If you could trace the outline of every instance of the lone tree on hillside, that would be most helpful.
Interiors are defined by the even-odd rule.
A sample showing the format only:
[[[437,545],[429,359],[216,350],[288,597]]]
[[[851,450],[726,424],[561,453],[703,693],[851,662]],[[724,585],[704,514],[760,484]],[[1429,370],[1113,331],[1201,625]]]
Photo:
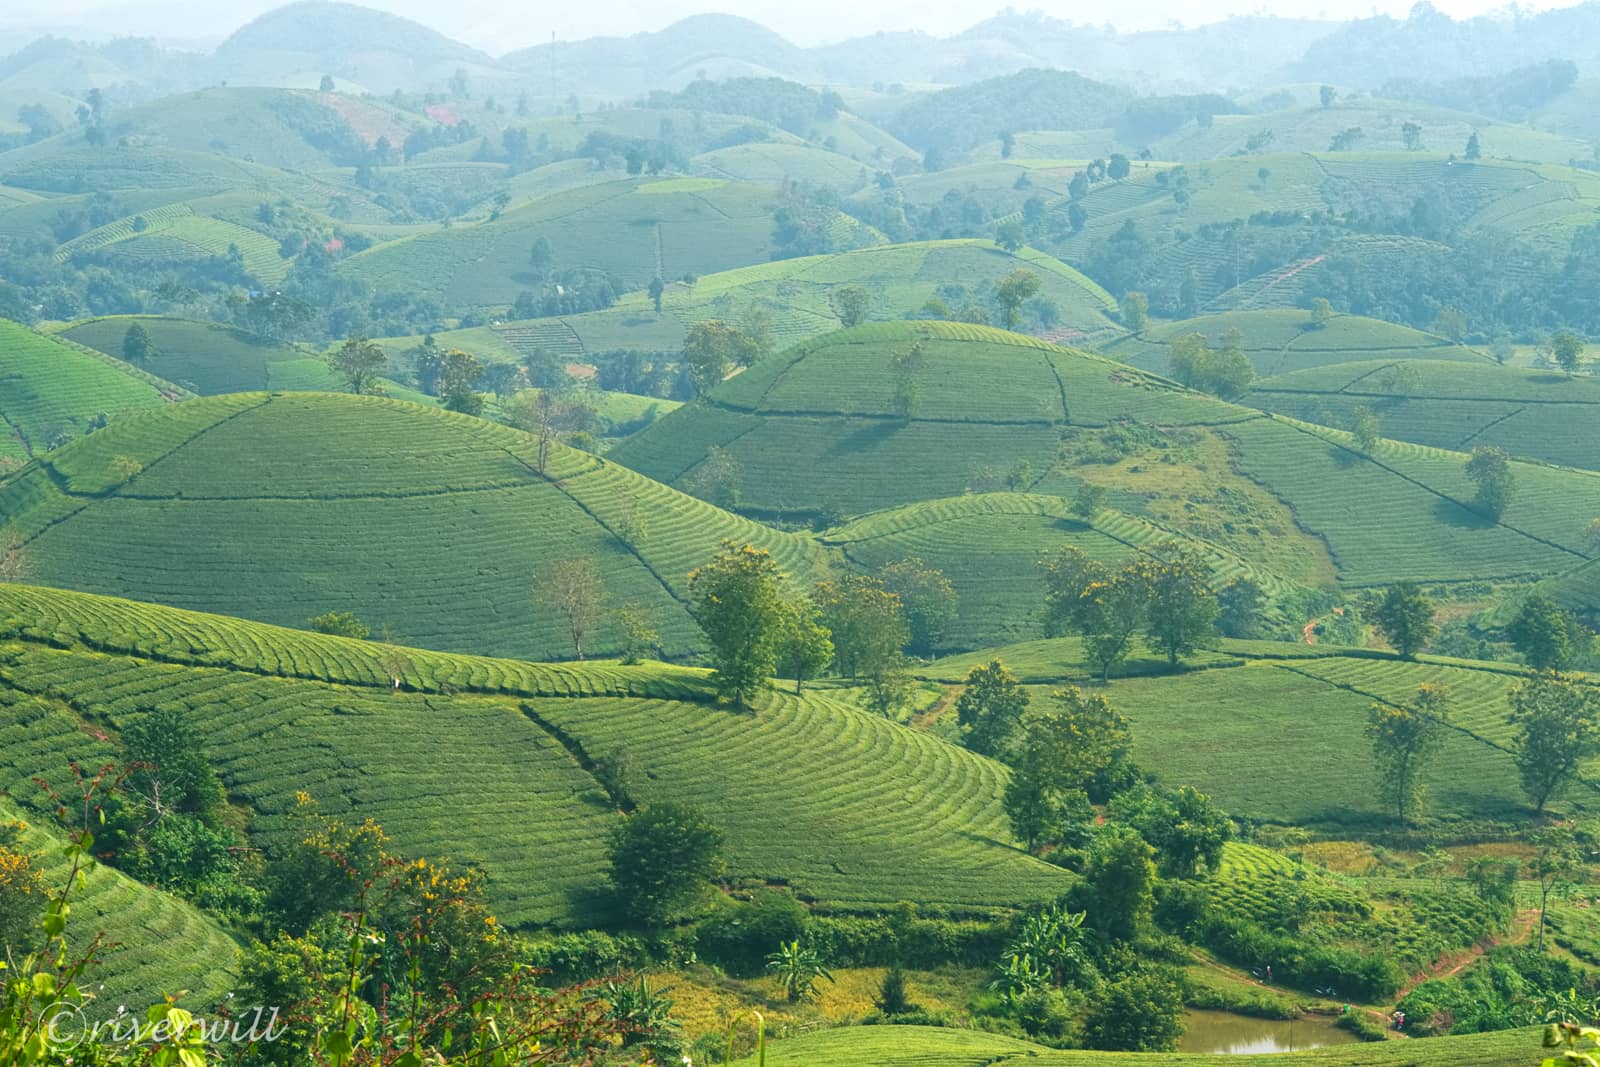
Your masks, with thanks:
[[[319,91],[325,93],[330,93],[335,91],[335,81],[331,75],[325,74],[321,76],[319,84]]]
[[[352,336],[338,348],[329,360],[330,367],[342,377],[352,392],[358,394],[369,394],[377,391],[377,381],[388,362],[387,354],[379,344],[361,336]]]
[[[1600,693],[1590,686],[1577,684],[1551,675],[1532,678],[1513,690],[1508,697],[1512,710],[1507,720],[1516,728],[1515,757],[1525,794],[1541,815],[1549,801],[1560,796],[1584,762],[1600,752]]]
[[[1373,610],[1374,622],[1390,644],[1402,658],[1410,659],[1428,643],[1435,631],[1433,603],[1415,582],[1402,581],[1389,588]]]
[[[1533,594],[1523,602],[1516,616],[1506,629],[1506,635],[1528,664],[1536,669],[1557,672],[1572,665],[1575,658],[1587,648],[1592,639],[1578,618],[1543,595]]]
[[[662,303],[665,286],[663,279],[658,275],[653,277],[649,285],[648,294],[653,304],[655,312],[658,316],[662,311]]]
[[[1420,124],[1414,121],[1408,121],[1402,125],[1402,135],[1404,146],[1408,151],[1414,151],[1421,148],[1422,128]]]
[[[802,695],[804,682],[817,676],[835,659],[835,649],[830,631],[822,623],[819,609],[814,599],[807,597],[785,604],[777,641],[779,669],[787,676],[794,678],[796,696]]]
[[[606,595],[601,577],[592,559],[584,556],[556,561],[549,565],[540,577],[536,590],[536,601],[555,607],[565,619],[576,658],[585,659],[584,642],[589,632],[603,615]]]
[[[1338,95],[1337,90],[1332,85],[1321,85],[1319,92],[1320,103],[1323,108],[1330,108],[1335,101]]]
[[[147,330],[142,324],[136,322],[129,326],[125,333],[122,345],[123,360],[135,364],[143,364],[158,354]]]
[[[1371,406],[1363,404],[1357,406],[1352,413],[1351,431],[1361,451],[1370,455],[1380,440],[1380,425],[1378,416]]]
[[[1112,154],[1109,159],[1107,167],[1107,176],[1113,180],[1121,180],[1129,177],[1131,170],[1131,163],[1124,154]]]
[[[1493,446],[1477,446],[1464,466],[1466,475],[1476,484],[1475,505],[1480,512],[1496,520],[1503,516],[1511,500],[1514,487],[1514,476],[1507,453],[1501,448]]]
[[[1443,740],[1443,725],[1447,720],[1447,701],[1442,687],[1426,684],[1419,687],[1412,703],[1408,706],[1372,705],[1365,733],[1372,743],[1377,772],[1377,791],[1402,823],[1408,822],[1421,806],[1425,792],[1421,780],[1428,758],[1436,752]]]
[[[902,705],[909,694],[909,679],[905,670],[904,650],[911,637],[901,598],[887,589],[882,579],[850,574],[839,580],[819,582],[815,596],[824,621],[834,638],[836,663],[840,671],[864,682],[867,688],[867,704],[873,711],[886,716]]]
[[[547,387],[536,391],[524,390],[517,393],[511,402],[509,413],[512,424],[536,436],[538,443],[536,466],[541,475],[546,472],[552,444],[587,428],[595,418],[594,406],[567,380],[563,385]]]
[[[1003,326],[1010,331],[1017,327],[1021,306],[1040,291],[1040,280],[1034,272],[1021,268],[1017,268],[997,281],[994,287],[994,298],[1001,308]]]
[[[692,326],[685,340],[682,355],[697,394],[704,395],[726,378],[734,365],[749,366],[760,356],[760,344],[741,330],[722,320],[708,320]]]
[[[715,665],[712,679],[720,697],[730,698],[737,707],[744,707],[774,673],[785,607],[782,591],[782,576],[767,550],[725,540],[717,557],[689,575],[690,612],[707,637]]]
[[[1333,316],[1334,310],[1330,301],[1322,297],[1315,297],[1311,302],[1309,323],[1314,328],[1323,328]]]
[[[476,415],[482,412],[484,404],[484,396],[474,390],[483,372],[483,366],[476,357],[460,349],[452,349],[445,353],[439,381],[439,395],[442,406],[449,410],[462,413]]]
[[[1551,336],[1547,346],[1550,359],[1570,376],[1579,368],[1583,359],[1585,346],[1583,340],[1575,333],[1568,329],[1564,329]]]
[[[832,309],[844,327],[854,327],[864,321],[869,303],[869,295],[865,287],[854,285],[837,287],[829,292],[829,302]]]
[[[1136,334],[1141,333],[1148,324],[1149,299],[1146,293],[1135,290],[1130,290],[1124,294],[1120,304],[1120,314],[1125,327]]]
[[[363,640],[369,636],[370,628],[353,613],[346,611],[330,611],[307,620],[307,627],[314,632]]]
[[[1197,554],[1178,545],[1169,543],[1155,548],[1156,555],[1167,557],[1147,566],[1144,579],[1149,596],[1147,633],[1151,642],[1166,653],[1170,667],[1175,669],[1181,657],[1193,651],[1201,641],[1214,635],[1219,608],[1216,595],[1210,585],[1208,568]]]
[[[659,927],[702,894],[708,884],[724,870],[721,854],[723,838],[719,830],[691,807],[661,801],[630,816],[613,831],[609,849],[609,877],[626,914],[648,927]]]
[[[1547,904],[1552,895],[1561,896],[1570,885],[1573,877],[1581,868],[1583,856],[1578,846],[1574,832],[1570,827],[1552,826],[1540,830],[1532,835],[1531,842],[1538,851],[1525,867],[1526,872],[1537,884],[1540,895],[1540,917],[1536,946],[1536,952],[1542,952]]]
[[[1015,734],[1021,729],[1023,717],[1029,703],[1029,697],[1019,680],[1002,662],[997,659],[971,669],[965,680],[963,692],[955,704],[964,746],[983,755],[1002,758],[1010,751]]]
[[[1014,252],[1023,247],[1026,242],[1026,237],[1022,224],[1014,219],[1000,224],[996,229],[994,240],[999,247],[1009,252]]]
[[[1475,130],[1470,133],[1465,146],[1465,158],[1470,161],[1481,159],[1481,148],[1478,134]]]

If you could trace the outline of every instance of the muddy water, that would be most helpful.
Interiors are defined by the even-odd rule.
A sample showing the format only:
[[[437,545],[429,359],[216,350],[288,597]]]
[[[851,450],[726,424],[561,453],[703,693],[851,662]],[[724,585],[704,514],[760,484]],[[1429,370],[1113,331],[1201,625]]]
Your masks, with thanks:
[[[1186,1031],[1179,1045],[1180,1051],[1193,1053],[1254,1054],[1299,1051],[1330,1045],[1351,1043],[1359,1039],[1349,1032],[1336,1027],[1330,1017],[1308,1016],[1291,1021],[1263,1019],[1217,1011],[1193,1010],[1184,1014]]]

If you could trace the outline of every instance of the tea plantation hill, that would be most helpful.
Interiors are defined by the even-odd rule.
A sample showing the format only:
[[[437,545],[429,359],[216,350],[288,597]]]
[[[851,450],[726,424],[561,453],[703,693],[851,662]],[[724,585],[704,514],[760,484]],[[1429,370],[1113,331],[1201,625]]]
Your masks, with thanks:
[[[986,240],[950,240],[876,246],[828,255],[791,258],[725,271],[688,281],[671,281],[665,288],[659,316],[645,292],[629,293],[612,308],[583,314],[519,321],[436,334],[439,345],[462,348],[489,362],[510,362],[541,352],[581,361],[596,354],[623,349],[671,353],[679,351],[689,328],[706,319],[736,317],[747,308],[758,307],[769,316],[771,337],[778,349],[837,329],[842,325],[830,299],[837,288],[856,285],[869,291],[868,320],[901,319],[917,313],[942,287],[959,286],[977,300],[994,281],[1018,268],[1031,271],[1041,280],[1040,297],[1054,304],[1056,334],[1095,340],[1112,337],[1121,330],[1110,318],[1116,303],[1105,290],[1071,267],[1028,247],[1010,253]],[[392,338],[383,342],[393,350],[417,345],[421,338]]]
[[[34,462],[0,484],[0,519],[24,535],[27,573],[35,581],[300,626],[307,618],[332,610],[349,611],[406,642],[428,647],[543,659],[573,655],[572,646],[556,607],[537,598],[534,578],[556,561],[582,556],[595,560],[613,604],[632,604],[653,611],[665,652],[676,657],[700,647],[700,636],[683,603],[688,573],[711,557],[724,537],[771,548],[786,569],[805,581],[822,551],[811,541],[734,517],[588,454],[555,446],[546,477],[537,473],[538,442],[526,434],[479,419],[396,400],[313,393],[254,393],[200,399],[120,422]],[[618,647],[619,633],[607,622],[592,637],[585,651],[599,654]]]
[[[1297,370],[1257,380],[1242,402],[1252,406],[1327,425],[1349,426],[1357,407],[1368,406],[1378,415],[1383,436],[1438,447],[1465,450],[1481,445],[1499,446],[1511,454],[1569,466],[1600,470],[1600,440],[1593,431],[1600,412],[1600,380],[1588,375],[1567,375],[1558,370],[1436,360],[1436,352],[1425,350],[1405,363],[1406,377],[1395,378],[1398,352],[1383,360],[1351,362]]]
[[[1214,1067],[1220,1057],[1214,1054],[1060,1051],[1002,1036],[959,1029],[890,1025],[837,1028],[771,1042],[760,1062],[771,1067],[810,1067],[819,1063],[833,1067]],[[1540,1029],[1533,1028],[1464,1036],[1337,1046],[1284,1054],[1251,1055],[1252,1067],[1499,1067],[1535,1062],[1542,1053]],[[756,1067],[758,1058],[737,1061],[739,1067]]]
[[[670,485],[694,485],[713,446],[731,456],[740,507],[757,514],[852,516],[910,504],[878,533],[888,554],[915,546],[954,576],[983,551],[987,569],[1032,573],[1034,542],[1065,521],[1026,501],[1011,510],[1033,512],[1041,532],[1017,541],[1019,558],[1001,564],[991,516],[959,535],[975,517],[973,499],[932,504],[973,490],[1019,488],[1057,498],[1056,513],[1084,481],[1105,487],[1108,507],[1202,541],[1289,580],[1375,586],[1404,578],[1443,582],[1549,574],[1568,569],[1588,557],[1578,514],[1600,514],[1600,475],[1517,463],[1518,496],[1498,524],[1471,509],[1474,493],[1461,454],[1388,441],[1364,457],[1348,433],[1258,412],[1179,388],[1170,381],[1104,358],[981,326],[925,322],[870,324],[805,342],[737,376],[618,446],[612,457]],[[897,374],[910,401],[909,418],[896,410]],[[1010,613],[1023,619],[1038,601],[1035,595]],[[853,530],[824,533],[824,540],[853,541]]]
[[[0,317],[0,472],[85,432],[96,422],[130,412],[159,408],[188,395],[183,389],[119,360],[70,341],[38,333]]]
[[[1384,321],[1352,315],[1336,315],[1321,325],[1314,324],[1308,311],[1297,309],[1228,312],[1157,324],[1138,334],[1120,337],[1099,349],[1108,355],[1145,370],[1168,375],[1171,369],[1170,344],[1176,338],[1200,332],[1212,347],[1221,347],[1228,332],[1236,329],[1242,337],[1241,346],[1259,377],[1264,378],[1312,368],[1358,361],[1436,360],[1461,361],[1493,366],[1491,356],[1438,336]]]
[[[451,305],[503,309],[534,284],[529,256],[537,238],[545,238],[552,248],[553,269],[588,268],[609,272],[623,290],[643,289],[654,276],[672,280],[771,260],[776,192],[763,186],[704,178],[627,179],[560,192],[507,212],[495,221],[428,232],[377,246],[340,262],[338,274],[369,283],[377,293],[403,292],[436,296]],[[881,236],[842,213],[834,214],[835,239],[843,247],[881,243]]]
[[[134,323],[146,329],[155,352],[149,366],[201,395],[261,390],[339,389],[342,384],[335,373],[330,370],[322,353],[297,344],[269,339],[226,325],[167,316],[109,316],[82,320],[62,326],[56,335],[114,356],[121,353],[124,337]]]
[[[230,798],[244,809],[253,841],[269,848],[288,832],[298,790],[309,792],[326,813],[354,812],[382,823],[404,853],[483,867],[497,915],[513,929],[617,922],[605,890],[605,844],[625,805],[669,800],[693,804],[723,830],[729,878],[740,884],[785,884],[802,899],[836,910],[879,910],[904,900],[976,911],[1054,898],[1072,876],[1011,846],[1001,802],[1007,771],[995,762],[821,694],[765,693],[748,712],[716,705],[705,671],[651,664],[628,668],[605,662],[547,665],[427,652],[76,593],[0,585],[0,699],[24,702],[26,714],[0,703],[0,784],[10,786],[75,757],[91,765],[116,755],[112,737],[156,708],[181,708],[199,731]],[[626,751],[626,796],[609,796],[588,768]]]
[[[1192,784],[1235,815],[1269,823],[1317,828],[1331,834],[1359,834],[1389,826],[1392,815],[1378,800],[1370,751],[1364,732],[1372,705],[1407,703],[1423,683],[1443,686],[1450,700],[1450,722],[1436,763],[1427,772],[1429,818],[1447,825],[1523,824],[1530,815],[1512,755],[1514,730],[1507,722],[1508,694],[1529,673],[1522,666],[1424,655],[1412,662],[1369,649],[1215,638],[1186,661],[1183,673],[1171,674],[1160,651],[1140,646],[1112,682],[1108,696],[1131,722],[1137,762],[1172,788]],[[941,684],[958,684],[975,665],[999,657],[1029,686],[1037,703],[1064,684],[1089,685],[1095,676],[1076,637],[1032,641],[936,660],[917,673]],[[1577,812],[1600,811],[1600,760],[1589,760],[1558,809]],[[934,730],[954,730],[953,716],[943,717]]]
[[[114,1016],[119,1004],[146,1006],[151,997],[188,991],[184,1004],[195,1010],[208,1009],[235,985],[242,954],[236,941],[203,912],[161,891],[142,884],[116,870],[102,865],[88,869],[83,885],[72,894],[69,936],[74,950],[81,953],[96,934],[103,934],[108,947],[103,963],[94,973],[95,999],[86,1011],[95,1018]],[[0,824],[25,823],[17,850],[35,857],[36,869],[52,889],[64,886],[70,870],[64,834],[49,814],[38,813],[9,799],[0,799]],[[35,745],[33,725],[54,715],[53,702],[3,687],[0,691],[0,731],[9,764]],[[57,789],[70,789],[71,770],[62,762],[44,770],[44,775]],[[4,775],[18,798],[43,796],[38,786],[30,781],[14,782],[10,765]]]

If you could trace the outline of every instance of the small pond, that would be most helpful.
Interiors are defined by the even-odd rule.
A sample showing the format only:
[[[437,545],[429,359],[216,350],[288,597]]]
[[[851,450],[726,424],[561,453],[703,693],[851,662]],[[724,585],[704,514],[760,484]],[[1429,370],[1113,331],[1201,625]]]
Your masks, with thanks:
[[[1334,1018],[1322,1016],[1307,1016],[1294,1020],[1270,1020],[1217,1011],[1194,1010],[1184,1013],[1185,1031],[1178,1050],[1189,1053],[1254,1054],[1300,1051],[1331,1045],[1351,1043],[1358,1040],[1355,1035],[1334,1025]]]

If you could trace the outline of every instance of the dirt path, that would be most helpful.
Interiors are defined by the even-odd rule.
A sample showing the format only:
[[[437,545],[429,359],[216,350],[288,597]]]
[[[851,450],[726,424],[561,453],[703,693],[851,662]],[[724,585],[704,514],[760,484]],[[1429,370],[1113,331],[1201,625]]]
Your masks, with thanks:
[[[939,720],[958,698],[963,687],[959,685],[944,685],[941,697],[928,709],[913,716],[910,722],[911,727],[918,730],[928,730]]]

